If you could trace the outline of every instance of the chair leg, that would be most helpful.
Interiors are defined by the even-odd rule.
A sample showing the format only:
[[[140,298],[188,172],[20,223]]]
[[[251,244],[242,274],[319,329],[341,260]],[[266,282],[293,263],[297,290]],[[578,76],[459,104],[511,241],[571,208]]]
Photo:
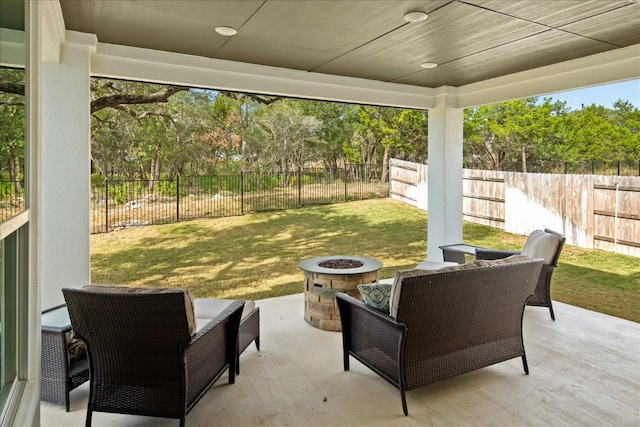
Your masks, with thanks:
[[[255,344],[258,351],[260,351],[260,338],[259,336],[255,338]]]
[[[555,317],[553,309],[551,302],[550,300],[549,303],[549,307],[550,315],[552,320],[555,321]]]
[[[185,417],[181,417],[183,418],[180,418],[180,427],[185,427]]]
[[[523,355],[522,358],[523,365],[524,369],[526,375],[529,375],[529,370],[527,361],[526,356],[527,355]]]
[[[408,416],[408,410],[407,406],[405,393],[404,389],[400,388],[402,403],[403,411],[405,416]]]
[[[87,409],[87,412],[85,426],[87,427],[91,427],[92,419],[92,411],[89,406]],[[90,401],[89,404],[90,406]]]
[[[343,354],[343,365],[344,371],[349,371],[350,367],[349,360],[349,356],[348,352],[344,351]]]

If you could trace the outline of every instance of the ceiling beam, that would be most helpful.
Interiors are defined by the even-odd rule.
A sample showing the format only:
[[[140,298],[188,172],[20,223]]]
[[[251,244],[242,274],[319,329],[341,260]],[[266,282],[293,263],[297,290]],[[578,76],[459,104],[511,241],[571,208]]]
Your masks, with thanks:
[[[96,52],[92,55],[91,74],[95,76],[213,89],[342,102],[422,109],[434,108],[435,88],[422,87],[310,72],[207,58],[189,55],[101,43],[97,43]],[[465,108],[534,96],[541,96],[563,91],[640,78],[640,44],[632,46],[467,85],[457,88],[457,108]],[[59,43],[71,42],[64,35],[59,37]],[[59,19],[53,19],[51,27],[58,28]],[[49,10],[50,15],[60,17],[59,11]]]
[[[458,96],[458,108],[466,108],[479,105],[496,103],[521,98],[546,95],[558,92],[636,79],[640,79],[640,44],[619,49],[509,75],[459,87]]]
[[[125,46],[98,43],[97,49],[91,60],[91,74],[95,76],[222,90],[321,100],[421,109],[433,108],[433,89],[394,83],[388,83],[364,79],[309,72],[208,58]]]

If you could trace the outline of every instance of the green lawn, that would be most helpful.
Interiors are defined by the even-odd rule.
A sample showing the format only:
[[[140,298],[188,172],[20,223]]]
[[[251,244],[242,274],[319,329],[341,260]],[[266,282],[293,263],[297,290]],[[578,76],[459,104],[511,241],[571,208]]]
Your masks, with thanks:
[[[190,289],[196,297],[260,299],[303,292],[303,276],[297,265],[303,259],[326,255],[357,255],[379,259],[384,265],[379,277],[392,277],[397,270],[412,268],[426,257],[427,214],[411,206],[388,199],[377,199],[284,211],[261,213],[229,218],[197,220],[165,225],[134,228],[91,237],[92,282],[138,286],[181,287]],[[565,245],[560,260],[560,265],[553,276],[552,299],[635,321],[640,323],[640,259],[597,250],[589,250]],[[527,237],[506,233],[486,226],[464,223],[464,240],[472,244],[509,249],[521,249]]]

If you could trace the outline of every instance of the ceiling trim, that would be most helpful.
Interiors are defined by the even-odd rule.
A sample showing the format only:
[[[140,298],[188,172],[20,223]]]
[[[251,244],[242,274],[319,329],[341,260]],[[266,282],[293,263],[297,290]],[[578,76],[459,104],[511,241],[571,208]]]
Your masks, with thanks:
[[[547,95],[558,92],[640,78],[640,44],[627,47],[539,68],[459,87],[458,107],[463,108],[500,102],[527,97]]]
[[[223,60],[109,44],[98,43],[96,51],[91,60],[91,72],[93,76],[144,81],[156,83],[180,85],[195,87],[332,101],[422,109],[432,108],[434,89],[394,83],[388,83],[371,80],[309,72]]]

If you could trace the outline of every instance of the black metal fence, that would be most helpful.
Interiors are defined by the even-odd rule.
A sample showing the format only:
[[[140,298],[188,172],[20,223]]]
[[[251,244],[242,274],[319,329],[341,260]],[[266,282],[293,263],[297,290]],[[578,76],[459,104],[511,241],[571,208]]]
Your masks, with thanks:
[[[602,175],[635,176],[640,176],[640,160],[627,160],[625,161],[585,161],[567,162],[541,161],[527,162],[526,167],[526,172],[533,173],[581,174]],[[521,162],[503,163],[502,170],[510,172],[523,172],[523,165]],[[467,167],[474,168],[470,163]]]
[[[0,180],[0,221],[3,221],[25,210],[24,195],[24,185],[23,181]]]
[[[243,172],[239,175],[201,176],[179,176],[172,180],[107,180],[101,185],[92,186],[91,207],[91,233],[102,233],[129,227],[177,222],[190,219],[235,216],[253,212],[283,210],[307,206],[368,199],[389,197],[388,181],[382,179],[383,165],[347,165],[337,169],[315,168],[302,168],[292,172],[268,173]]]
[[[326,204],[354,200],[387,197],[389,191],[387,182],[381,180],[383,165],[348,165],[336,169],[306,168],[291,172],[271,174],[245,172],[239,175],[179,177],[173,180],[144,181],[140,180],[109,180],[100,185],[92,185],[91,208],[91,233],[100,233],[133,226],[175,222],[185,219],[242,215],[249,212],[289,209],[303,206]],[[589,161],[573,162],[528,162],[526,172],[537,173],[585,174],[632,176],[640,176],[640,159],[616,162]],[[22,181],[0,180],[0,222],[10,218],[25,209]],[[522,163],[504,164],[505,171],[522,171]]]

